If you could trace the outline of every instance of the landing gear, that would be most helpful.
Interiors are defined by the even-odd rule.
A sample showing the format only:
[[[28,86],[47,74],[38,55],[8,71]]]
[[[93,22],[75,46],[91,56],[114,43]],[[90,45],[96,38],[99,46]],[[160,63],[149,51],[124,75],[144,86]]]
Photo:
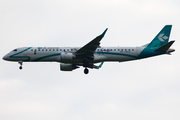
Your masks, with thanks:
[[[21,61],[18,62],[20,65],[19,69],[22,70],[22,66],[23,62]]]
[[[89,62],[86,60],[84,60],[83,63],[83,67],[85,67],[84,72],[86,74],[90,73],[88,72],[90,71],[86,68],[89,67]]]
[[[22,66],[20,66],[19,68],[21,71],[22,67]]]
[[[86,74],[90,73],[89,72],[89,71],[86,67],[84,70],[85,75]]]
[[[83,67],[88,67],[89,66],[89,62],[86,60],[84,60],[83,63]]]

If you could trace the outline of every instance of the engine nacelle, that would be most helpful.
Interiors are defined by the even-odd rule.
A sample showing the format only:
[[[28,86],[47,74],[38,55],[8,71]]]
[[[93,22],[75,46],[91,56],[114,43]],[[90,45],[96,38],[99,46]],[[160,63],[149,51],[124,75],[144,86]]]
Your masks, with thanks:
[[[62,63],[60,65],[60,70],[63,71],[71,71],[80,67],[77,66],[72,64],[68,64]]]
[[[58,61],[61,62],[69,62],[73,60],[73,58],[74,58],[76,57],[72,54],[74,53],[61,53],[61,54]]]

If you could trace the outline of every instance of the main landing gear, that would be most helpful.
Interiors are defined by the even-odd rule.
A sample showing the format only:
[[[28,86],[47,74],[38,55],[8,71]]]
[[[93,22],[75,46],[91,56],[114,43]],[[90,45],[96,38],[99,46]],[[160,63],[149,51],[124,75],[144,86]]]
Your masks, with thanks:
[[[22,68],[23,62],[21,61],[18,62],[20,65],[19,69],[22,70]]]
[[[90,73],[89,72],[89,71],[86,67],[84,70],[85,75],[86,74]]]
[[[90,71],[86,68],[89,67],[89,62],[86,60],[84,60],[83,63],[83,67],[85,67],[84,72],[86,74],[90,73],[88,72]]]

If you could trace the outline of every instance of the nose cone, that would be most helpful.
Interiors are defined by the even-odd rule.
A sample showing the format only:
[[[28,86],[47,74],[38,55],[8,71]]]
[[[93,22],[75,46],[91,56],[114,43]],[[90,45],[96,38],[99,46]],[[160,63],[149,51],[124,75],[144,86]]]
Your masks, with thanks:
[[[9,56],[7,55],[6,55],[1,59],[6,60],[8,60]]]

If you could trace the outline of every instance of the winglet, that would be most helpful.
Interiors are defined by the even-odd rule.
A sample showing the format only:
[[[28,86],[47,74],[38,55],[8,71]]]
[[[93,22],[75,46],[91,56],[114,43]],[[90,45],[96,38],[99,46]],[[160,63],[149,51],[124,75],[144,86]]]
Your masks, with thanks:
[[[108,29],[107,27],[105,30],[100,36],[104,37],[105,34]]]
[[[93,65],[92,69],[93,68],[97,69],[101,68],[104,62],[102,62],[99,66]]]
[[[104,62],[103,62],[97,67],[101,68]]]

